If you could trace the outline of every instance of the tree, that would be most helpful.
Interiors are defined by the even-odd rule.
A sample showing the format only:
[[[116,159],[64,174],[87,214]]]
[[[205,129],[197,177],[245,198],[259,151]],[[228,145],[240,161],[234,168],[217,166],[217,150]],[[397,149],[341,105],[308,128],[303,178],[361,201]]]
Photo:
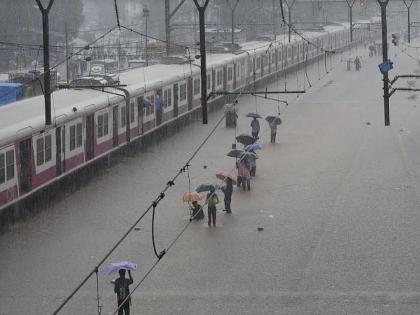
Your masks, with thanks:
[[[36,57],[37,53],[37,48],[30,45],[42,45],[42,17],[35,0],[27,0],[23,1],[2,1],[0,4],[0,39],[4,42],[10,42],[22,44],[21,46],[1,45],[2,52],[0,55],[0,70],[6,70],[12,60],[16,59],[18,55],[28,59]],[[63,42],[64,37],[65,21],[68,24],[69,38],[76,37],[77,31],[84,19],[83,12],[83,4],[82,0],[56,0],[53,5],[50,12],[50,20],[51,46],[59,41]]]

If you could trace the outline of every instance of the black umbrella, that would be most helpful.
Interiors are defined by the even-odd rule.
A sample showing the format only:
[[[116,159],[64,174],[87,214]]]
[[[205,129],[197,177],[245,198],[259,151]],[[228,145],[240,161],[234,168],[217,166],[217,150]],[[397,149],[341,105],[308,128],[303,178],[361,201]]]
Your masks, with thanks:
[[[247,134],[240,134],[240,135],[236,137],[236,140],[246,146],[255,142],[255,139],[251,136]]]
[[[214,185],[206,184],[202,184],[200,185],[196,188],[196,192],[201,193],[199,192],[203,192],[215,190],[215,186]]]
[[[246,114],[246,117],[255,118],[262,118],[261,115],[260,115],[257,113],[250,113]]]
[[[258,159],[258,157],[256,153],[247,151],[243,153],[238,157],[241,159],[246,159],[250,160],[254,159]]]
[[[267,116],[266,119],[267,122],[271,124],[274,120],[276,124],[279,125],[282,123],[282,119],[281,121],[280,117],[276,116]]]
[[[231,157],[238,158],[243,154],[246,152],[244,150],[234,149],[230,151],[227,155],[227,156]]]

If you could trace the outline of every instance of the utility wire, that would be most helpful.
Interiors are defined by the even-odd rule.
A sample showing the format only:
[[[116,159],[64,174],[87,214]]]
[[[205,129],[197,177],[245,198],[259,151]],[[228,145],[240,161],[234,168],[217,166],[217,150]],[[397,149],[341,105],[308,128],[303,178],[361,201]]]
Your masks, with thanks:
[[[117,26],[115,26],[102,35],[96,39],[94,40],[83,48],[73,53],[69,54],[69,56],[63,60],[59,62],[50,68],[47,72],[50,72],[55,69],[62,64],[63,64],[77,54],[81,54],[80,53],[91,45],[104,38],[105,37],[117,28]],[[19,89],[19,87],[17,87],[7,91],[7,92],[1,95],[0,94],[0,98],[6,97],[12,93],[13,93]],[[40,78],[37,75],[34,79],[30,79],[25,81],[20,84],[25,85],[37,79],[35,78]],[[40,73],[40,76],[46,74],[46,72],[42,72],[44,73]]]
[[[186,171],[190,164],[190,163],[214,133],[224,118],[225,116],[224,114],[217,122],[205,139],[201,143],[182,167],[171,180],[168,181],[165,187],[159,194],[155,199],[146,209],[140,216],[129,228],[123,235],[105,255],[97,264],[94,268],[80,283],[71,293],[60,305],[53,313],[53,315],[57,314],[69,301],[90,278],[96,271],[109,257],[113,253],[132,231],[148,212],[157,206],[161,200],[165,197],[165,193],[174,185],[176,180],[182,173]],[[166,251],[162,251],[161,254],[156,255],[159,259],[158,261],[163,257]]]

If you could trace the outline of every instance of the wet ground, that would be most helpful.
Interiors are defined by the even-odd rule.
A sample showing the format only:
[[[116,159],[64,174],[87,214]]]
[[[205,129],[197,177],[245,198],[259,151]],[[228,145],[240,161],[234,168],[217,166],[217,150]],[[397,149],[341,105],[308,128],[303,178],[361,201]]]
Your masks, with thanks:
[[[335,56],[325,75],[324,63],[311,65],[308,72],[312,87],[305,95],[287,97],[289,106],[280,105],[283,122],[278,131],[277,144],[270,144],[268,125],[262,120],[261,141],[263,145],[251,191],[235,190],[232,203],[233,215],[227,215],[219,208],[216,228],[208,228],[206,220],[192,223],[133,295],[132,314],[415,314],[420,312],[420,228],[419,198],[420,194],[420,103],[413,93],[396,92],[391,100],[391,127],[384,127],[381,79],[377,66],[380,57],[368,58],[363,47],[350,53],[362,55],[362,68],[360,72],[345,70],[347,54]],[[206,127],[197,122],[159,144],[135,156],[120,159],[119,163],[78,191],[67,196],[29,221],[18,225],[10,232],[0,237],[0,314],[50,314],[61,303],[141,214],[207,135],[221,115],[221,111],[210,114],[210,123]],[[235,129],[226,129],[223,123],[191,163],[189,184],[187,173],[182,174],[157,208],[156,225],[156,242],[158,252],[167,247],[188,222],[189,212],[181,197],[184,192],[203,183],[219,183],[214,176],[216,171],[233,169],[234,159],[225,156],[234,141]],[[139,263],[139,269],[133,273],[135,286],[155,262],[151,237],[151,216],[147,215],[106,262],[127,260]],[[96,281],[93,276],[63,309],[62,314],[96,314]],[[263,116],[277,114],[278,102],[242,96],[239,100],[239,125],[235,133],[249,132],[249,120],[245,114],[256,109]],[[110,278],[99,273],[99,289],[102,314],[112,314],[116,303]],[[410,73],[420,65],[401,54],[393,57],[395,68],[391,74]],[[304,74],[288,75],[287,89],[302,89]],[[284,82],[272,84],[268,89],[283,89]],[[401,86],[407,86],[408,82],[401,80]]]

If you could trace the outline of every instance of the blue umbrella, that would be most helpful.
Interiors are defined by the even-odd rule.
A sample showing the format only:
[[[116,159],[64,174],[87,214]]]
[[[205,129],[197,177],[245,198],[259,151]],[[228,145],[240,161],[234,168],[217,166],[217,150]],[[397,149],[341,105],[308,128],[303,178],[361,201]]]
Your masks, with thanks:
[[[246,152],[247,151],[251,151],[251,150],[255,151],[258,150],[262,150],[262,145],[257,143],[253,143],[255,144],[251,144],[245,147]]]
[[[103,271],[106,275],[110,275],[115,272],[121,269],[125,269],[133,271],[137,270],[137,264],[126,261],[122,261],[122,262],[111,263],[103,269]]]

